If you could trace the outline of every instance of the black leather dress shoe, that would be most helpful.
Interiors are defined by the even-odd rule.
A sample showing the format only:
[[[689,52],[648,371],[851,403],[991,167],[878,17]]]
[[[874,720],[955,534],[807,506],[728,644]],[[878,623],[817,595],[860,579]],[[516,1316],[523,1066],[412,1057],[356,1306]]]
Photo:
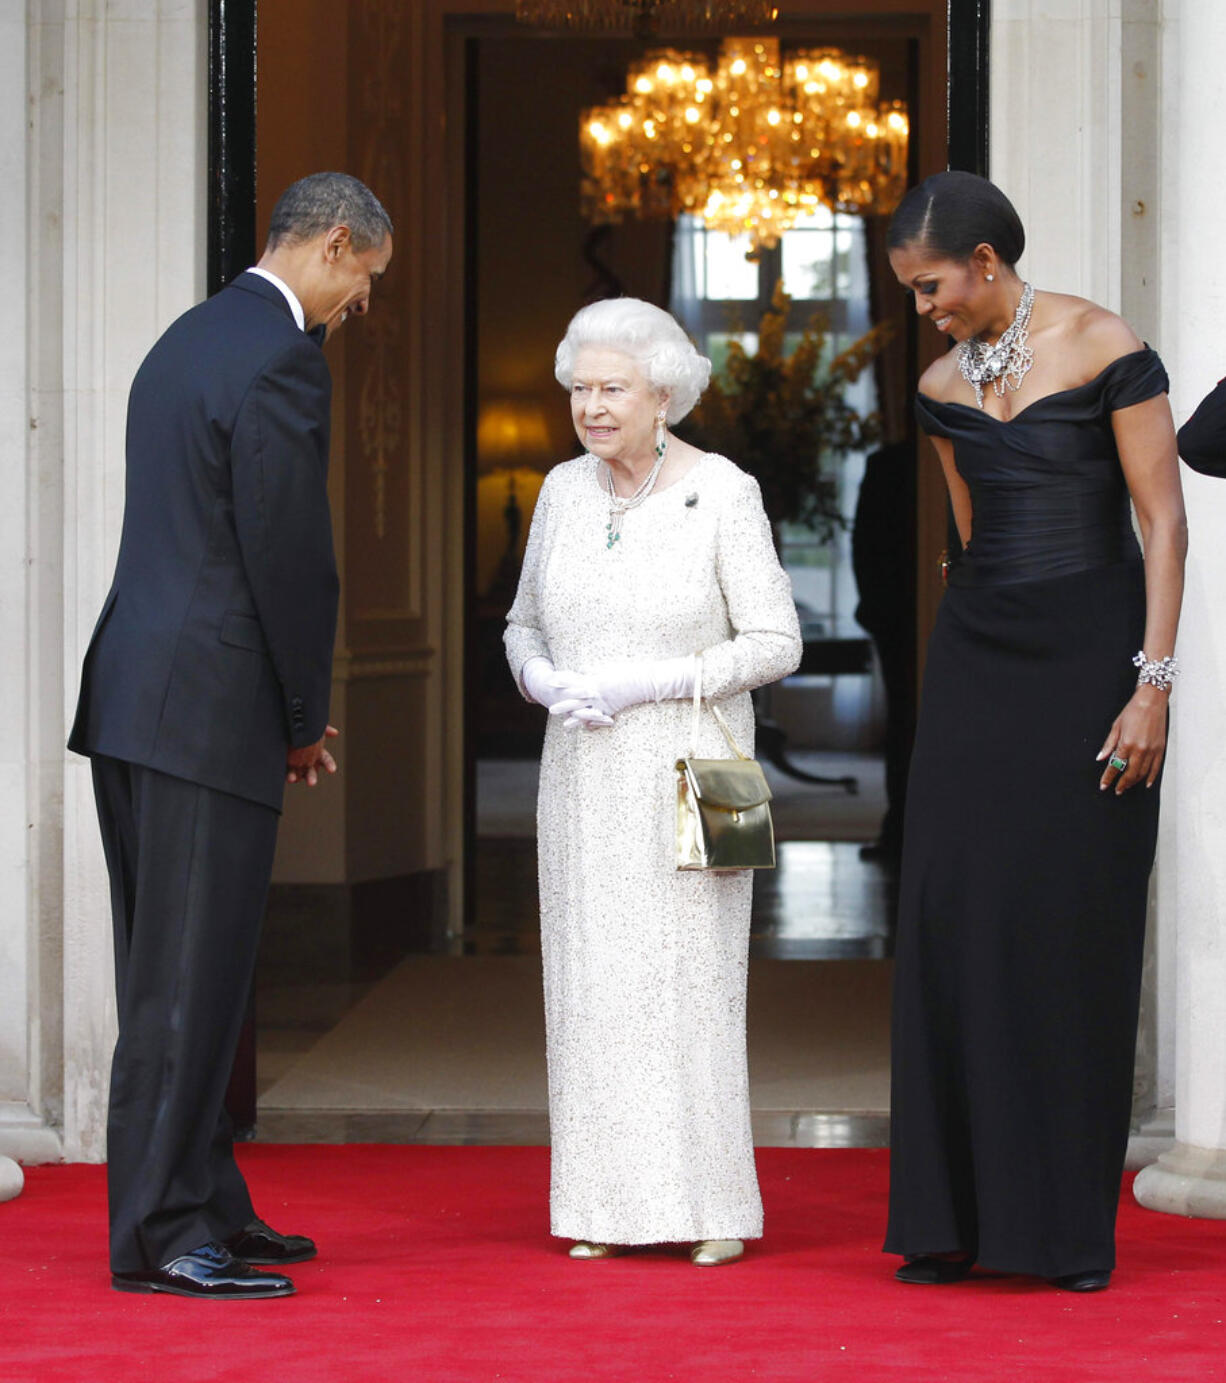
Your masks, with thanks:
[[[309,1237],[298,1235],[281,1235],[261,1220],[257,1219],[224,1241],[226,1247],[235,1257],[252,1264],[277,1266],[305,1261],[316,1256],[317,1250],[315,1243]]]
[[[963,1281],[970,1273],[976,1261],[972,1256],[950,1259],[926,1255],[922,1255],[908,1260],[896,1271],[895,1278],[900,1282],[923,1285],[944,1285]]]
[[[1065,1275],[1049,1279],[1052,1285],[1063,1290],[1078,1292],[1092,1292],[1104,1290],[1110,1285],[1111,1270],[1089,1270]]]
[[[285,1275],[256,1271],[245,1262],[234,1257],[225,1246],[214,1240],[155,1269],[136,1272],[112,1273],[112,1286],[117,1290],[140,1293],[161,1293],[207,1299],[228,1300],[259,1299],[291,1295],[295,1290],[293,1282]]]

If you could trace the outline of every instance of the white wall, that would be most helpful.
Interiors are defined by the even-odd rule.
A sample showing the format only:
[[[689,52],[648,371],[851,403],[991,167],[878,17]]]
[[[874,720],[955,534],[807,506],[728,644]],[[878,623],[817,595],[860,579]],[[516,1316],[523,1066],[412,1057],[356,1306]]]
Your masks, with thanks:
[[[0,821],[10,824],[0,834],[0,895],[6,902],[0,918],[0,1103],[24,1106],[29,1055],[26,1028],[32,974],[27,948],[26,881],[29,856],[24,825],[26,814],[26,701],[27,657],[24,601],[0,599],[0,645],[7,653],[0,665],[0,723],[7,729],[0,742]],[[18,293],[10,296],[6,331],[0,334],[0,486],[6,501],[0,508],[0,591],[23,591],[26,560],[26,479],[28,366],[26,354],[30,303]],[[10,285],[26,285],[29,271],[26,218],[27,142],[25,131],[26,52],[24,16],[11,7],[0,15],[0,184],[7,192],[0,200],[0,242],[9,247]]]
[[[1163,137],[1164,101],[1185,79],[1168,60],[1175,5],[1154,0],[992,0],[990,175],[1012,198],[1026,226],[1028,246],[1020,271],[1039,287],[1081,295],[1120,313],[1164,358],[1173,380],[1172,401],[1179,422],[1192,407],[1181,369],[1187,333],[1182,316],[1172,308],[1179,292],[1170,270],[1179,263],[1185,230],[1177,215],[1166,215],[1172,170],[1162,160],[1172,141]],[[1174,1103],[1176,922],[1170,885],[1175,867],[1170,830],[1179,794],[1175,763],[1181,732],[1176,712],[1164,794],[1163,817],[1151,911],[1138,1072],[1144,1102],[1167,1109]],[[1215,0],[1183,0],[1208,10]],[[1187,646],[1186,622],[1180,651]]]
[[[1046,289],[1080,294],[1115,310],[1119,308],[1120,211],[1119,32],[1120,0],[993,0],[991,11],[990,66],[990,174],[1015,203],[1027,231],[1027,249],[1022,264],[1023,277]]]
[[[1185,671],[1173,703],[1173,732],[1167,791],[1174,804],[1163,836],[1162,910],[1177,921],[1179,957],[1176,1016],[1175,1126],[1180,1143],[1226,1151],[1226,794],[1226,497],[1226,479],[1209,479],[1184,471],[1191,544],[1179,651]],[[1226,6],[1204,0],[1167,1],[1164,37],[1164,187],[1163,260],[1170,291],[1163,296],[1163,329],[1177,421],[1182,421],[1226,372],[1226,267],[1220,250],[1226,217],[1226,179],[1222,175],[1222,149],[1226,128]]]
[[[83,652],[109,581],[122,509],[124,415],[129,382],[146,349],[169,321],[204,293],[206,12],[203,0],[31,0],[0,17],[0,217],[14,282],[27,284],[26,300],[11,308],[0,342],[0,466],[6,502],[0,510],[0,637],[7,652],[0,675],[0,712],[7,732],[0,748],[0,875],[7,906],[0,918],[0,1150],[31,1158],[56,1154],[60,1145],[45,1126],[61,1126],[66,1157],[100,1159],[104,1152],[106,1082],[114,1030],[108,896],[87,764],[64,751]]]
[[[141,356],[168,320],[203,294],[205,230],[205,0],[27,0],[0,11],[0,218],[15,294],[0,339],[0,574],[0,724],[0,874],[6,905],[0,916],[0,1150],[29,1157],[56,1155],[61,1143],[44,1128],[61,1125],[66,1156],[102,1157],[106,1084],[113,1030],[108,899],[87,766],[62,750],[82,654],[109,578],[121,512],[123,414],[129,380]],[[1215,349],[1226,314],[1226,275],[1217,249],[1226,215],[1226,180],[1217,176],[1225,101],[1220,60],[1226,49],[1226,8],[1211,0],[993,0],[991,172],[1018,204],[1032,242],[1022,267],[1039,285],[1079,293],[1121,310],[1165,356],[1178,420],[1226,368],[1226,348]],[[1219,595],[1226,587],[1226,483],[1188,478],[1193,547],[1180,653],[1187,672],[1177,692],[1158,872],[1157,947],[1154,958],[1159,1099],[1178,1097],[1187,1135],[1210,1147],[1225,1134],[1221,1072],[1185,1059],[1176,1077],[1176,1038],[1186,1059],[1206,1044],[1205,1012],[1220,1024],[1215,1047],[1226,1053],[1226,947],[1219,912],[1226,882],[1226,810],[1219,787],[1225,770],[1226,628]],[[1176,923],[1201,965],[1185,972],[1177,1012],[1173,977]]]

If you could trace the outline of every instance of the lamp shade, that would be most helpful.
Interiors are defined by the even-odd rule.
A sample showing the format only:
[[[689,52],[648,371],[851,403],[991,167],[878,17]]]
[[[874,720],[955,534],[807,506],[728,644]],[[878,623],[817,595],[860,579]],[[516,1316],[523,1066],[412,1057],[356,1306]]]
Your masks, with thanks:
[[[522,398],[494,398],[483,403],[478,414],[477,435],[477,455],[478,471],[485,473],[501,468],[514,470],[526,466],[542,470],[547,466],[550,448],[550,437],[543,409],[536,400]]]
[[[477,544],[474,573],[477,593],[481,596],[490,595],[496,586],[505,588],[502,593],[505,603],[509,605],[523,557],[532,516],[544,476],[540,468],[501,466],[480,476],[476,488],[476,516]]]

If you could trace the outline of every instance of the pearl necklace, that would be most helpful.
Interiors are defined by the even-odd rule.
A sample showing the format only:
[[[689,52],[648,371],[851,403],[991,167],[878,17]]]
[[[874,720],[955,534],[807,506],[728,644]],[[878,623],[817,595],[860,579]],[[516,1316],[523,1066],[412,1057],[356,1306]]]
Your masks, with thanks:
[[[1027,343],[1029,326],[1035,291],[1030,283],[1025,283],[1013,321],[992,347],[976,335],[957,347],[958,368],[964,380],[973,387],[978,407],[984,408],[984,385],[991,382],[997,397],[1003,397],[1007,387],[1017,392],[1033,363],[1034,353]]]
[[[667,442],[655,447],[657,458],[649,474],[632,496],[624,498],[616,494],[611,467],[605,462],[605,477],[609,500],[609,522],[606,526],[607,541],[606,548],[610,549],[620,540],[622,519],[626,513],[642,504],[651,494],[667,455]]]

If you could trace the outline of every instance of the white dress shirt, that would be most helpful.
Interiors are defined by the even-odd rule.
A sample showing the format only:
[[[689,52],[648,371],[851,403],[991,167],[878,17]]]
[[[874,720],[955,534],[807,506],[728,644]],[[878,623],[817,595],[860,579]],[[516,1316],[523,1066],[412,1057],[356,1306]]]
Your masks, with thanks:
[[[253,266],[247,271],[265,279],[277,287],[284,296],[290,308],[297,325],[301,330],[305,330],[305,319],[304,310],[298,298],[291,288],[280,278],[264,268],[257,266]]]

